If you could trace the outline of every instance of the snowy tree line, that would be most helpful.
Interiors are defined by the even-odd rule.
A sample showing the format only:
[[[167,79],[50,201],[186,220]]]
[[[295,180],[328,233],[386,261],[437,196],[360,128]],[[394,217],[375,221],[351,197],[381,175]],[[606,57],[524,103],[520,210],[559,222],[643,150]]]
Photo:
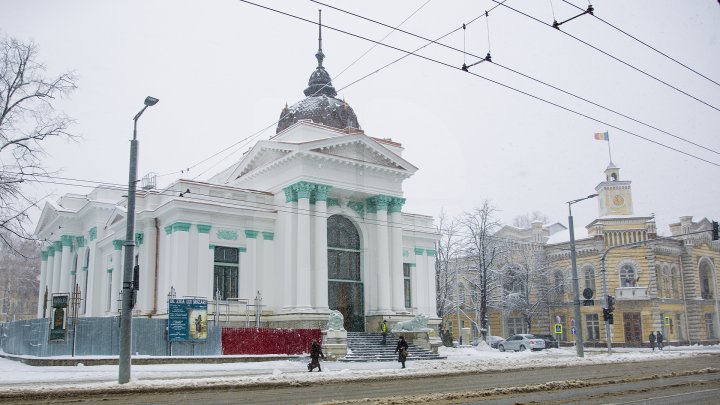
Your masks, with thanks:
[[[500,314],[501,319],[512,317],[522,319],[525,331],[529,332],[539,318],[548,315],[551,306],[564,300],[567,281],[562,273],[552,269],[540,241],[529,241],[497,236],[503,226],[497,217],[497,208],[485,200],[481,206],[456,218],[449,218],[444,212],[440,215],[437,227],[441,237],[437,247],[436,272],[438,315],[443,319],[441,333],[452,330],[450,323],[470,320],[474,335],[487,339],[490,314]],[[537,212],[518,217],[513,222],[514,227],[527,230],[535,221],[548,222],[546,215]],[[501,334],[500,330],[491,334]]]

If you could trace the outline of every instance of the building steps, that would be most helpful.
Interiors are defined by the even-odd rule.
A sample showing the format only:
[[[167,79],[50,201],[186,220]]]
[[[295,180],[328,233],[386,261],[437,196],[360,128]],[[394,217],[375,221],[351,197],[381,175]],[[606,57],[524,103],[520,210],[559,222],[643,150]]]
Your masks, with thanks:
[[[346,356],[339,359],[339,361],[350,362],[392,361],[397,361],[398,356],[395,352],[398,339],[394,334],[388,332],[386,345],[382,345],[382,335],[378,333],[354,332],[347,332],[347,338],[348,352]],[[408,361],[417,360],[428,360],[445,359],[446,357],[436,354],[431,351],[415,345],[408,343]]]

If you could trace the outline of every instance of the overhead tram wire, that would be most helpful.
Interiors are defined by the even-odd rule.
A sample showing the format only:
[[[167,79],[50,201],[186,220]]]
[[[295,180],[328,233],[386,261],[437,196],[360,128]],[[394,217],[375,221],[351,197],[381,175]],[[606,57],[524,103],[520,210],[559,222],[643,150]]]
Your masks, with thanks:
[[[185,170],[177,171],[163,174],[158,176],[160,177],[184,172],[196,167],[225,152],[239,145],[244,144],[243,146],[252,141],[266,131],[279,123],[285,116],[281,116],[280,118],[267,126],[247,137],[194,164],[190,166]],[[428,4],[432,0],[428,0],[415,10],[396,27],[391,27],[392,31],[385,35],[380,41],[385,39],[407,21]],[[375,44],[347,66],[339,73],[332,78],[331,81],[336,79],[370,52],[378,44]],[[217,163],[194,177],[193,180],[201,176],[211,170],[224,161],[224,159]],[[338,89],[340,91],[351,86],[352,85],[369,76],[368,74],[362,78],[353,82],[350,84]],[[325,85],[312,94],[314,97]],[[232,151],[230,154],[236,153],[236,151]],[[272,139],[274,135],[269,138]]]
[[[661,79],[603,50],[565,31],[558,29],[547,23],[526,13],[509,6],[496,0],[491,0],[513,11],[555,30],[564,34],[589,47],[646,76],[660,83],[705,105],[719,112],[720,112],[720,108],[717,107]]]
[[[699,76],[716,85],[720,86],[720,83],[710,78],[676,59],[652,46],[633,35],[607,21],[601,18],[594,14],[592,14],[596,19],[643,45],[668,59],[683,67]],[[583,10],[583,9],[570,2],[567,0],[561,0],[564,2],[578,9]]]
[[[716,154],[720,155],[720,151],[715,150],[682,137],[637,119],[573,93],[521,72],[509,67],[503,65],[494,60],[489,59],[488,56],[482,57],[466,51],[438,42],[441,39],[449,35],[449,33],[435,40],[424,37],[405,30],[398,29],[396,30],[402,33],[431,43],[426,45],[435,44],[454,51],[463,53],[463,56],[467,55],[486,60],[497,66],[546,86],[570,96],[615,114],[684,142]],[[361,19],[366,20],[388,28],[387,24],[335,7],[329,6],[329,7]],[[459,29],[461,29],[485,15],[487,20],[488,13],[501,5],[499,4],[469,22],[463,24]],[[488,27],[488,55],[490,46],[489,31]],[[316,0],[310,0],[316,3],[326,5]],[[423,48],[419,48],[412,52],[414,53]],[[407,53],[403,58],[409,56]],[[458,30],[455,30],[450,32],[452,33]]]
[[[682,154],[710,164],[714,166],[720,167],[720,164],[678,149],[635,133],[586,114],[582,113],[522,90],[513,87],[509,85],[472,72],[464,72],[466,73],[485,80],[500,86],[535,99],[593,121],[628,134]],[[366,37],[337,28],[331,26],[325,25],[326,28],[363,40],[377,43],[382,46],[420,58],[456,70],[461,71],[463,70],[449,63],[438,60],[390,45],[381,43]],[[237,0],[239,1],[283,15],[309,23],[316,24],[312,21],[280,10],[278,10],[251,2],[248,0]]]

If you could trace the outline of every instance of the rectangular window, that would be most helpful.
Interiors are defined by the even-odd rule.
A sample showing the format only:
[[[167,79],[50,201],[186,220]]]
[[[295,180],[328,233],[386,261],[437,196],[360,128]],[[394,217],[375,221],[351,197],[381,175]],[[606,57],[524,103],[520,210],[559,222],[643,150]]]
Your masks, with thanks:
[[[715,331],[715,329],[713,319],[713,314],[711,313],[706,313],[705,316],[705,320],[707,332],[707,335],[708,339],[716,339],[717,337]]]
[[[517,334],[525,333],[525,327],[526,325],[524,321],[521,317],[512,317],[507,319],[508,333],[509,336]]]
[[[404,299],[406,308],[412,308],[411,291],[411,268],[409,263],[403,263],[404,287]]]
[[[214,294],[218,295],[218,299],[225,300],[232,298],[238,298],[238,291],[239,285],[238,281],[239,271],[239,249],[235,248],[216,246],[214,252],[214,283],[213,288]]]
[[[589,341],[595,341],[599,340],[599,331],[600,333],[599,324],[599,314],[586,314],[585,318],[586,328],[586,334],[585,339]]]

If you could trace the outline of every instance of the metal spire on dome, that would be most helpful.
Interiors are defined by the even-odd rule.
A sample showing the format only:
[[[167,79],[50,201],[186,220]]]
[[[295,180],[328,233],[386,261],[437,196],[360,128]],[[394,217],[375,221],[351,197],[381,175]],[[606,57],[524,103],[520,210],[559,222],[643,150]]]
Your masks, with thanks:
[[[321,13],[321,9],[318,10],[319,14],[319,20],[318,24],[319,36],[318,40],[319,42],[319,47],[318,51],[315,55],[318,61],[318,67],[323,67],[322,64],[323,61],[325,56],[323,52],[322,51],[322,35],[321,28],[322,30]]]

